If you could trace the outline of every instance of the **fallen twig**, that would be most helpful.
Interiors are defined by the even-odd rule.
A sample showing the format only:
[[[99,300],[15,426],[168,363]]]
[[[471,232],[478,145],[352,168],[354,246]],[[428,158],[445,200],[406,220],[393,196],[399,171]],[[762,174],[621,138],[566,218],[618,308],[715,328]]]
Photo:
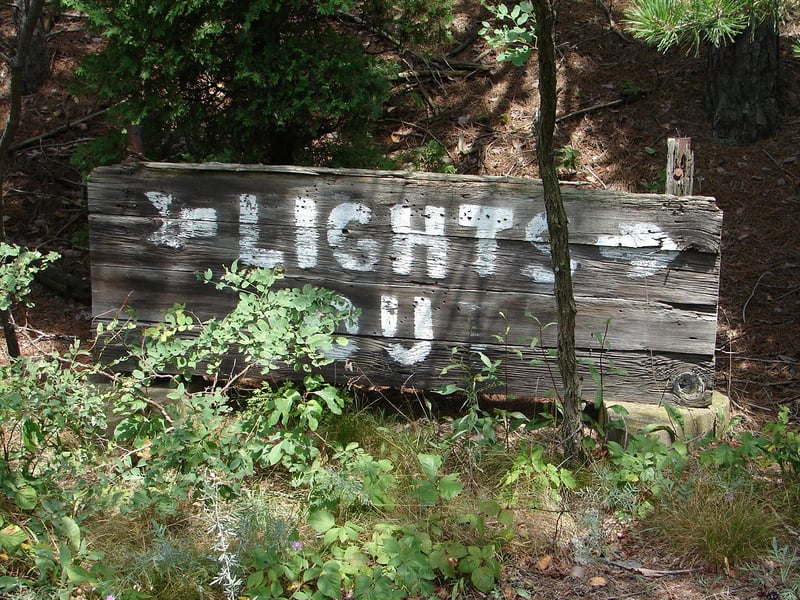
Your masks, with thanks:
[[[606,108],[608,108],[625,103],[625,99],[621,98],[616,100],[609,102],[588,107],[557,117],[555,121],[556,123],[578,116]]]
[[[762,151],[775,165],[777,167],[783,171],[795,180],[799,178],[792,173],[776,160],[766,149],[762,149]]]
[[[761,281],[767,274],[771,274],[771,271],[765,271],[760,275],[752,289],[752,290],[745,302],[742,309],[742,323],[746,322],[746,312],[747,308],[755,293]]]
[[[689,569],[667,570],[651,569],[644,567],[636,561],[630,560],[610,560],[606,559],[605,562],[610,565],[627,570],[635,572],[645,577],[658,577],[696,572],[701,569]]]
[[[624,42],[628,43],[632,43],[632,40],[625,35],[616,22],[610,7],[605,4],[602,0],[597,0],[597,4],[603,7],[607,15],[609,22],[611,30],[615,32]]]
[[[410,70],[401,72],[396,75],[396,79],[405,81],[414,80],[418,80],[424,78],[430,78],[441,75],[468,77],[478,71],[490,71],[490,66],[474,63],[457,63],[455,64],[448,64],[449,69],[436,68],[432,68],[421,70]]]
[[[22,141],[11,146],[8,151],[13,152],[21,150],[37,145],[43,140],[53,137],[78,125],[101,115],[105,113],[109,109],[105,108],[79,119],[67,123],[45,133]]]

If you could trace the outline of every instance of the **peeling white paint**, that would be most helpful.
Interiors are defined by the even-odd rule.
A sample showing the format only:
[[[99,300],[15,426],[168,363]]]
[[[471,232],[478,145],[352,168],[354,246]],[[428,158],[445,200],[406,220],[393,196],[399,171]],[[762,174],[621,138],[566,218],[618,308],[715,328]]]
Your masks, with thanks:
[[[544,235],[548,233],[548,226],[545,212],[539,212],[527,223],[525,234],[525,240],[533,242],[547,242],[549,238]]]
[[[536,283],[542,283],[551,284],[555,283],[555,275],[552,269],[546,269],[546,268],[534,265],[528,265],[522,268],[522,274],[528,277]]]
[[[391,358],[392,358],[401,365],[408,366],[422,362],[429,356],[432,349],[432,342],[418,342],[413,344],[409,349],[399,344],[392,344],[387,347],[387,351]]]
[[[396,343],[388,345],[386,349],[388,354],[397,362],[405,366],[409,366],[423,361],[430,354],[432,347],[431,342],[417,342],[408,347]],[[433,326],[432,307],[430,299],[418,295],[414,300],[414,339],[433,340]],[[397,297],[392,295],[381,295],[381,318],[382,336],[390,338],[397,336],[397,328],[399,302]]]
[[[599,246],[640,248],[647,247],[657,247],[664,251],[678,250],[677,244],[671,239],[667,233],[663,232],[659,226],[651,223],[621,223],[618,225],[619,235],[607,235],[599,236],[596,243]]]
[[[259,208],[256,196],[251,194],[242,194],[239,196],[240,204],[239,235],[239,256],[242,263],[255,267],[272,268],[285,263],[283,252],[271,249],[258,248],[260,229],[258,225],[259,217]]]
[[[296,251],[298,266],[302,269],[314,268],[317,264],[319,234],[317,228],[317,202],[309,197],[300,197],[296,199],[294,209],[296,232]]]
[[[450,233],[465,238],[465,229],[475,241],[474,255],[466,252],[456,257],[458,272],[463,273],[467,261],[480,278],[493,276],[498,268],[498,238],[503,232],[514,228],[514,211],[509,208],[466,203],[457,206],[457,216],[438,206],[396,204],[389,209],[391,240],[371,240],[369,229],[362,228],[373,222],[373,208],[342,194],[336,194],[334,206],[327,217],[320,215],[317,200],[301,194],[294,199],[293,213],[294,234],[294,252],[298,269],[313,269],[319,265],[321,251],[331,253],[325,255],[329,263],[331,256],[344,271],[374,272],[380,266],[399,275],[412,275],[422,268],[417,262],[424,257],[425,273],[434,280],[448,277],[450,240],[445,236],[447,217],[452,228],[454,219],[459,229]],[[596,243],[603,257],[629,265],[628,278],[651,277],[665,270],[679,254],[677,243],[654,223],[620,223],[616,234],[598,236]],[[217,236],[217,211],[212,208],[174,209],[175,197],[161,192],[146,192],[146,196],[158,212],[161,220],[160,228],[148,237],[153,244],[179,250],[192,238]],[[255,194],[239,194],[239,260],[250,266],[270,268],[283,264],[291,252],[259,247],[270,242],[261,238],[259,201]],[[408,343],[387,343],[386,351],[393,361],[408,367],[423,361],[431,354],[434,326],[431,299],[415,295],[413,302],[413,339],[410,330],[402,332]],[[524,238],[529,244],[529,261],[520,267],[521,274],[537,284],[555,284],[546,212],[538,212],[524,226]],[[398,296],[380,295],[380,328],[384,338],[398,338],[400,306]],[[360,350],[358,344],[351,339],[350,345],[332,347],[325,355],[336,360],[346,360]],[[481,310],[480,304],[457,301],[457,305],[467,318]],[[360,335],[358,322],[343,327],[350,336]],[[571,259],[570,268],[573,274],[581,267],[577,261]],[[343,297],[341,309],[353,307],[352,301]],[[327,249],[320,241],[323,231],[327,239]]]
[[[622,223],[618,225],[619,235],[600,236],[597,241],[601,255],[612,260],[629,263],[630,267],[628,278],[644,278],[653,276],[662,271],[666,270],[679,253],[677,244],[657,225],[650,223]],[[634,249],[655,247],[651,254],[643,256],[641,252]]]
[[[548,226],[545,212],[539,212],[527,224],[525,232],[525,238],[537,252],[547,258],[548,264],[552,266],[552,257],[548,234]],[[530,263],[521,267],[521,273],[529,278],[535,283],[548,284],[555,284],[555,274],[551,266],[547,268],[537,264],[530,264]],[[573,275],[580,266],[580,262],[570,259],[570,266],[571,272]]]
[[[476,257],[473,263],[479,276],[484,277],[490,276],[495,272],[496,266],[497,243],[496,239],[499,232],[513,227],[513,209],[466,204],[459,207],[458,220],[459,226],[475,228],[476,248]]]
[[[377,241],[366,239],[358,239],[354,245],[358,255],[350,249],[353,245],[347,230],[348,223],[354,222],[363,225],[370,223],[372,219],[372,210],[363,204],[346,202],[336,206],[331,212],[328,218],[327,240],[335,259],[344,269],[363,272],[372,271],[380,259],[381,247]]]
[[[463,310],[467,312],[473,312],[480,311],[482,307],[477,304],[464,301],[459,301],[458,306]]]
[[[163,246],[178,250],[182,249],[189,239],[196,238],[213,237],[217,235],[217,214],[215,209],[209,208],[184,208],[178,214],[177,218],[171,217],[171,206],[174,199],[172,195],[159,192],[144,192],[147,198],[159,212],[162,222],[160,228],[149,236],[148,240],[157,246]]]
[[[415,230],[411,228],[411,217],[412,207],[408,205],[396,205],[391,208],[390,215],[393,235],[392,254],[394,259],[393,266],[394,273],[404,275],[410,275],[414,262],[414,250],[416,246],[424,246],[427,250],[426,264],[429,277],[436,279],[444,279],[447,275],[448,245],[447,240],[443,238],[445,230],[445,209],[429,205],[424,208],[425,228],[421,230]]]

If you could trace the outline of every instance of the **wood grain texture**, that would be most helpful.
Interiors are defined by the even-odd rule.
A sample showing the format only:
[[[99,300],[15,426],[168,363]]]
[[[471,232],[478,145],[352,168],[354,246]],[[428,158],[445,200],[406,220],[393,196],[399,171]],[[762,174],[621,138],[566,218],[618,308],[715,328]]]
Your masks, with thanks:
[[[195,274],[208,268],[218,271],[235,261],[285,266],[287,286],[318,285],[340,292],[363,311],[352,344],[359,349],[330,369],[341,375],[346,364],[377,384],[435,386],[455,344],[482,347],[496,354],[495,335],[510,330],[506,349],[526,350],[532,336],[541,337],[544,347],[554,346],[555,328],[539,331],[532,314],[543,324],[555,319],[552,277],[540,181],[429,174],[235,165],[176,165],[146,164],[98,168],[89,179],[89,194],[94,318],[108,321],[124,304],[134,308],[143,324],[154,322],[174,303],[184,303],[203,319],[225,313],[235,300],[197,281]],[[709,403],[713,374],[722,215],[713,200],[563,188],[569,221],[575,295],[578,307],[577,344],[583,354],[598,353],[593,333],[605,331],[616,359],[629,373],[603,382],[607,398],[655,403],[667,399],[695,406]],[[509,374],[509,389],[517,395],[530,395],[543,377],[539,367],[514,367]],[[391,356],[390,348],[413,348],[416,343],[430,348],[422,361],[403,365]],[[701,379],[704,393],[688,398],[675,378],[689,371]],[[595,397],[591,377],[584,377],[585,398]],[[394,314],[394,326],[387,329],[386,312]],[[417,327],[422,318],[428,318],[430,327]]]

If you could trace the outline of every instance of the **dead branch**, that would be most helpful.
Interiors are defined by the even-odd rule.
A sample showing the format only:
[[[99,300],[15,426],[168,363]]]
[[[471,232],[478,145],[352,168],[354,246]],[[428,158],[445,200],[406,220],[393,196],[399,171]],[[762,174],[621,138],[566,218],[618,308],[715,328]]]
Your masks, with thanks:
[[[777,161],[766,149],[762,149],[762,151],[773,163],[776,167],[783,171],[793,179],[793,180],[797,181],[798,177]]]
[[[667,570],[651,569],[644,567],[636,561],[630,560],[604,560],[608,564],[626,570],[635,572],[645,577],[657,577],[681,574],[690,573],[698,571],[700,569],[687,569]]]
[[[622,98],[609,102],[588,107],[557,117],[555,121],[557,123],[571,118],[607,108],[617,106],[626,102],[626,100]]]
[[[38,145],[43,140],[53,137],[70,129],[80,124],[91,120],[107,112],[107,107],[82,118],[57,127],[54,129],[37,136],[25,140],[13,145],[9,149],[10,152],[14,152]]]
[[[601,6],[605,11],[607,15],[609,22],[610,29],[615,33],[626,43],[633,43],[633,41],[625,35],[617,23],[609,6],[607,6],[603,0],[597,0],[597,4]]]
[[[463,77],[468,77],[479,71],[488,71],[492,69],[489,66],[476,63],[447,63],[447,69],[433,67],[428,69],[418,70],[410,70],[401,72],[396,75],[395,80],[404,81],[433,78],[444,76]]]

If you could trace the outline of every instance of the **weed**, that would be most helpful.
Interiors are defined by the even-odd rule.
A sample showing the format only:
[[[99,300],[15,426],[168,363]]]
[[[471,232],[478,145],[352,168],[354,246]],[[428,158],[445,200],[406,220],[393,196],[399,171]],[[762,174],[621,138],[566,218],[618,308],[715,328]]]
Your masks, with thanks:
[[[621,94],[622,98],[626,101],[632,101],[638,99],[643,93],[642,88],[630,80],[626,80],[623,85],[621,90]]]
[[[510,8],[505,4],[501,3],[496,6],[485,4],[486,8],[491,12],[498,26],[494,26],[488,22],[483,22],[479,35],[492,47],[500,50],[496,59],[501,62],[507,61],[518,67],[526,63],[531,54],[536,42],[534,21],[536,17],[530,1],[524,1]]]
[[[176,598],[191,600],[199,600],[205,597],[203,586],[212,578],[216,568],[213,558],[195,546],[188,543],[184,536],[174,537],[162,523],[153,522],[149,541],[145,550],[141,554],[130,556],[122,571],[124,575],[116,581],[119,589],[141,590],[156,600],[170,600]]]
[[[800,430],[791,427],[789,423],[789,406],[781,406],[777,416],[776,421],[766,424],[764,428],[765,442],[761,445],[764,452],[779,465],[784,476],[793,475],[800,478]]]
[[[666,188],[666,172],[664,169],[660,169],[654,181],[642,181],[641,184],[648,192],[655,193],[663,193]]]
[[[635,516],[645,516],[654,506],[654,500],[664,497],[675,488],[675,482],[683,472],[688,460],[688,447],[677,439],[672,445],[667,445],[656,438],[646,435],[635,435],[630,437],[626,448],[611,440],[606,443],[613,468],[600,471],[617,490],[620,499],[624,499],[629,508],[637,507]]]
[[[695,461],[684,438],[680,412],[672,409],[672,446],[642,434],[629,437],[626,447],[606,441],[607,462],[592,464],[594,480],[577,492],[591,504],[579,526],[565,507],[588,470],[575,473],[554,462],[550,451],[529,436],[541,424],[509,410],[484,411],[478,401],[489,391],[502,388],[505,362],[478,351],[454,350],[448,371],[458,377],[440,391],[462,397],[462,413],[447,425],[433,420],[430,404],[420,421],[353,408],[350,396],[313,373],[312,366],[325,363],[338,321],[348,316],[330,308],[335,296],[322,290],[273,290],[279,272],[243,271],[233,266],[218,285],[237,294],[241,303],[224,319],[202,322],[180,305],[129,347],[133,370],[128,376],[97,367],[76,367],[88,354],[77,346],[61,356],[18,359],[0,368],[1,426],[0,592],[9,597],[67,597],[90,587],[120,599],[238,597],[314,599],[428,597],[439,588],[453,598],[497,592],[502,553],[573,540],[573,552],[587,560],[603,551],[603,525],[608,509],[629,520],[642,516],[681,553],[719,565],[749,565],[754,576],[787,593],[794,590],[796,557],[789,548],[774,542],[779,513],[787,515],[786,527],[798,522],[797,434],[784,413],[760,435],[744,433],[729,443],[704,438]],[[189,386],[189,373],[205,364],[214,366],[233,345],[266,374],[281,363],[298,368],[303,382],[260,383],[231,397],[229,385],[213,378],[202,390]],[[784,476],[780,487],[764,492],[750,475],[757,458]],[[148,389],[158,377],[171,383],[167,402],[154,401]],[[100,334],[124,337],[135,330],[133,322],[120,321]],[[602,397],[602,371],[614,365],[602,361],[589,366]],[[110,385],[101,386],[88,376],[101,374]],[[596,335],[602,351],[607,348],[606,334]],[[108,406],[116,413],[111,427],[106,414]],[[768,562],[752,562],[767,550]]]
[[[424,145],[414,149],[407,155],[406,160],[410,161],[412,170],[442,173],[455,173],[456,169],[451,163],[446,147],[437,140],[431,140]]]
[[[797,548],[781,544],[773,538],[769,549],[762,561],[745,564],[743,570],[764,589],[777,591],[781,600],[797,600],[800,596],[800,554]]]
[[[556,150],[556,169],[563,170],[570,172],[576,172],[578,160],[581,155],[580,151],[570,146],[566,145]]]

